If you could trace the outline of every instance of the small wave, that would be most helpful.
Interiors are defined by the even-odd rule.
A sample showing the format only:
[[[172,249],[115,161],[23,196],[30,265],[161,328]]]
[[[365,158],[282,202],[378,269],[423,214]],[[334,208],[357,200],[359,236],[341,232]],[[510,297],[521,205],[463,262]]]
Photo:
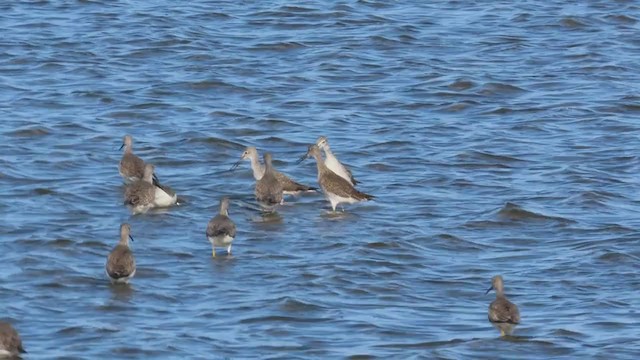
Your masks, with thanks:
[[[459,79],[454,82],[448,85],[448,88],[459,91],[466,90],[470,88],[474,87],[477,85],[472,81],[463,79]]]
[[[281,301],[280,306],[283,311],[290,312],[305,312],[321,310],[323,309],[322,307],[314,304],[304,302],[300,300],[289,297],[285,297],[283,301]]]
[[[572,222],[576,222],[562,217],[546,215],[524,209],[516,204],[508,202],[498,211],[498,216],[504,218],[511,220],[532,220],[549,221]]]
[[[33,128],[27,128],[19,129],[9,133],[9,135],[15,136],[18,137],[29,137],[42,136],[50,134],[50,130],[47,129],[42,127],[35,127]]]
[[[35,188],[33,191],[34,194],[39,195],[51,195],[56,194],[56,191],[53,190],[48,188]]]
[[[627,254],[615,251],[611,251],[607,250],[604,254],[599,255],[597,259],[604,262],[617,263],[625,262],[630,261],[636,262],[638,259]]]
[[[571,17],[565,17],[561,20],[560,21],[560,25],[561,25],[568,28],[583,28],[587,26],[586,24],[575,18]]]
[[[260,43],[253,46],[248,50],[259,51],[286,51],[295,50],[308,47],[302,43],[296,42],[278,42],[276,43]]]
[[[487,83],[482,86],[482,88],[477,92],[481,95],[487,96],[496,95],[513,95],[518,93],[527,92],[523,89],[514,85],[507,84],[503,83]]]

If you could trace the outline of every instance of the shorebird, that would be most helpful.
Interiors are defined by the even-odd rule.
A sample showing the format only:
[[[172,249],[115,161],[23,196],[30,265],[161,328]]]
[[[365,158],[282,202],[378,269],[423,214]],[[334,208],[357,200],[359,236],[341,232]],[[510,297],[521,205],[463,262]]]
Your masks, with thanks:
[[[314,157],[317,163],[318,177],[318,182],[324,193],[326,198],[331,204],[334,213],[337,205],[341,203],[353,203],[375,199],[374,196],[363,193],[357,190],[346,180],[327,168],[321,154],[320,148],[314,144],[309,147],[308,152],[297,162],[299,163],[310,156]]]
[[[129,183],[134,181],[139,180],[143,177],[144,173],[144,161],[133,153],[132,144],[132,135],[124,135],[123,143],[120,149],[125,148],[124,153],[119,164],[119,172],[125,181],[125,183]]]
[[[283,203],[283,186],[277,179],[275,174],[276,172],[272,166],[272,158],[270,153],[265,153],[263,156],[265,167],[264,175],[260,179],[256,181],[255,192],[256,199],[268,209],[272,209],[277,205]]]
[[[212,257],[216,258],[215,247],[227,247],[227,253],[231,255],[231,246],[236,234],[236,227],[233,221],[229,218],[228,213],[229,201],[228,197],[223,197],[220,201],[219,213],[209,221],[206,231],[207,237],[212,246]]]
[[[144,175],[142,180],[138,180],[128,185],[125,190],[124,203],[131,206],[133,214],[145,213],[146,211],[155,206],[156,187],[153,183],[153,178],[154,167],[150,164],[145,164]]]
[[[18,333],[11,324],[4,322],[0,322],[0,357],[15,358],[20,358],[20,354],[26,353],[23,347],[21,338]]]
[[[252,171],[255,180],[260,180],[263,176],[266,168],[259,161],[259,156],[256,148],[252,146],[248,146],[244,151],[239,161],[238,161],[232,166],[230,170],[237,168],[243,160],[250,159]],[[277,171],[274,171],[275,177],[282,186],[284,194],[293,195],[303,192],[312,191],[316,191],[316,188],[300,184],[292,180],[285,175]]]
[[[488,319],[494,326],[500,330],[501,336],[510,335],[516,325],[520,323],[520,314],[517,306],[508,300],[504,294],[503,278],[499,275],[492,277],[492,285],[486,292],[487,295],[491,290],[495,290],[496,294],[496,299],[490,304],[488,312]]]
[[[133,153],[132,144],[132,135],[124,135],[123,143],[120,149],[124,148],[124,152],[119,165],[119,173],[127,184],[138,180],[143,179],[145,163],[142,159]]]
[[[112,283],[127,283],[135,275],[136,269],[135,258],[129,246],[129,239],[133,240],[130,234],[130,225],[124,222],[120,227],[120,241],[113,249],[107,258],[106,267],[106,272]]]
[[[153,202],[155,207],[169,207],[177,203],[177,196],[176,192],[167,185],[160,184],[159,180],[157,178],[154,172],[153,178],[153,182],[155,193]]]
[[[353,176],[350,170],[342,164],[339,161],[336,157],[332,152],[329,145],[328,140],[325,136],[321,136],[316,140],[316,145],[322,150],[324,150],[325,156],[325,164],[327,168],[328,168],[342,178],[346,180],[353,186],[359,183]]]

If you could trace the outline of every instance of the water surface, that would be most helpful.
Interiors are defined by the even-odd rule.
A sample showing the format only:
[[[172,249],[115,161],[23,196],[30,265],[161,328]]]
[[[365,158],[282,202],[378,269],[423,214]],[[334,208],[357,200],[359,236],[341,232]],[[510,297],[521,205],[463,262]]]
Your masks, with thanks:
[[[73,358],[448,358],[637,358],[640,354],[640,321],[638,157],[640,59],[639,8],[634,2],[593,1],[586,3],[440,1],[435,3],[366,1],[311,2],[99,1],[41,1],[5,2],[0,5],[0,154],[0,232],[0,315],[20,329],[30,359]],[[248,161],[233,173],[227,171],[249,144],[273,153],[276,168],[307,184],[316,185],[314,161],[294,162],[319,135],[326,135],[339,159],[350,166],[363,191],[376,195],[376,201],[347,207],[341,216],[327,216],[328,202],[316,194],[293,198],[266,222],[256,211]],[[182,206],[133,217],[122,204],[123,185],[117,171],[121,138],[132,133],[136,153],[156,166],[158,176],[179,193]],[[105,257],[117,241],[120,222],[131,222],[139,271],[129,287],[111,287],[104,274]],[[507,294],[520,308],[523,321],[512,339],[501,339],[487,320],[487,308],[494,295],[484,295],[493,274],[503,274]],[[233,256],[212,259],[204,231],[222,195],[232,196],[230,214],[239,228]]]

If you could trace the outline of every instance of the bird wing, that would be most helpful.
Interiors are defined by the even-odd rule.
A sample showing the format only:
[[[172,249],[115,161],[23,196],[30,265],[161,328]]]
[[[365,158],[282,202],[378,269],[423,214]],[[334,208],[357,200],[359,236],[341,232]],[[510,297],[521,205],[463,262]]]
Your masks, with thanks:
[[[124,176],[131,177],[136,177],[142,179],[144,175],[144,170],[145,164],[143,160],[134,154],[130,153],[125,153],[122,158],[120,162],[120,166],[119,170]]]
[[[155,195],[155,190],[153,185],[141,180],[139,180],[126,187],[125,192],[125,204],[129,204],[134,206],[139,205],[145,205],[150,203],[154,201]]]
[[[346,180],[333,172],[329,170],[320,177],[320,184],[324,191],[326,191],[341,197],[348,198],[350,197],[359,200],[369,200],[375,198],[371,195],[366,194],[357,190]]]
[[[281,185],[284,191],[305,191],[316,190],[316,188],[300,184],[294,181],[284,174],[279,172],[275,172],[275,176],[278,181]]]
[[[283,190],[282,186],[272,174],[265,174],[261,179],[256,182],[255,194],[258,201],[265,202],[271,204],[277,204],[281,202],[283,194]]]
[[[120,278],[128,276],[135,270],[135,260],[132,252],[128,246],[122,245],[117,245],[111,253],[108,258],[106,269],[108,274],[113,278]]]
[[[520,320],[519,312],[517,306],[506,299],[497,299],[491,303],[490,307],[489,316],[489,320],[493,322],[502,323],[507,323],[518,324]]]
[[[233,221],[226,215],[219,214],[209,221],[206,232],[207,237],[212,237],[222,235],[227,235],[234,238],[236,234],[236,227]]]

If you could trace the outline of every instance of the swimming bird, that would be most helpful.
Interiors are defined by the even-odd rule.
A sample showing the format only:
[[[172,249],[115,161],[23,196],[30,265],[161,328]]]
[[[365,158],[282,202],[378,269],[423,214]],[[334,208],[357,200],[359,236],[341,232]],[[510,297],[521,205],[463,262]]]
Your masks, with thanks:
[[[315,159],[317,164],[318,176],[318,182],[324,193],[326,198],[331,204],[334,213],[337,205],[341,203],[353,203],[375,199],[374,196],[356,190],[349,182],[332,171],[326,166],[319,147],[314,144],[309,147],[308,152],[297,162],[299,163],[312,155]]]
[[[176,192],[167,185],[161,184],[157,178],[154,173],[153,179],[153,183],[155,192],[153,202],[155,207],[169,207],[177,203],[177,196]]]
[[[120,149],[124,148],[125,149],[119,165],[119,172],[126,184],[142,179],[144,175],[145,162],[139,157],[133,154],[132,143],[132,135],[125,135]],[[153,180],[155,185],[160,187],[159,180],[154,173]]]
[[[256,181],[255,192],[256,199],[268,209],[271,209],[275,206],[283,202],[283,186],[277,179],[275,175],[276,171],[272,166],[272,157],[270,153],[265,153],[263,156],[265,167],[264,175],[260,179]]]
[[[149,164],[145,165],[143,180],[138,180],[128,185],[125,190],[124,199],[125,197],[124,203],[131,206],[133,214],[145,213],[151,208],[155,206],[154,202],[156,194],[156,188],[152,180],[154,169],[153,165]]]
[[[238,161],[230,168],[232,170],[238,167],[243,160],[250,159],[252,171],[255,180],[260,180],[264,174],[266,168],[259,161],[259,156],[256,148],[252,146],[248,146],[244,151],[239,161]],[[285,175],[277,171],[274,171],[274,175],[283,188],[283,193],[289,195],[294,195],[303,192],[308,192],[317,191],[316,188],[300,184],[292,180]]]
[[[120,149],[124,148],[124,152],[119,164],[119,172],[125,181],[125,183],[130,183],[141,179],[144,175],[144,170],[145,162],[141,158],[137,156],[133,153],[132,144],[132,135],[124,135],[123,143]]]
[[[4,322],[0,322],[0,357],[19,358],[21,353],[26,353],[23,347],[21,338],[18,333],[11,324]]]
[[[491,323],[500,330],[501,336],[510,335],[516,325],[520,323],[520,314],[517,306],[508,300],[504,294],[503,276],[497,275],[492,278],[492,286],[487,290],[486,295],[492,290],[495,290],[496,294],[496,299],[490,304],[488,312],[488,318]]]
[[[346,180],[353,186],[359,183],[353,176],[350,170],[342,164],[339,161],[336,157],[332,152],[329,145],[328,140],[325,136],[321,136],[317,139],[316,144],[320,149],[324,151],[325,155],[325,165],[332,171],[341,177]]]
[[[120,227],[120,241],[113,249],[109,255],[106,264],[106,272],[112,283],[127,283],[135,275],[136,269],[135,259],[132,251],[129,246],[129,239],[133,240],[130,234],[130,225],[124,222]]]
[[[227,247],[227,253],[231,255],[231,246],[236,234],[236,227],[233,221],[228,217],[229,197],[223,197],[220,201],[219,213],[209,221],[206,231],[207,237],[212,246],[212,257],[216,258],[215,247]]]

